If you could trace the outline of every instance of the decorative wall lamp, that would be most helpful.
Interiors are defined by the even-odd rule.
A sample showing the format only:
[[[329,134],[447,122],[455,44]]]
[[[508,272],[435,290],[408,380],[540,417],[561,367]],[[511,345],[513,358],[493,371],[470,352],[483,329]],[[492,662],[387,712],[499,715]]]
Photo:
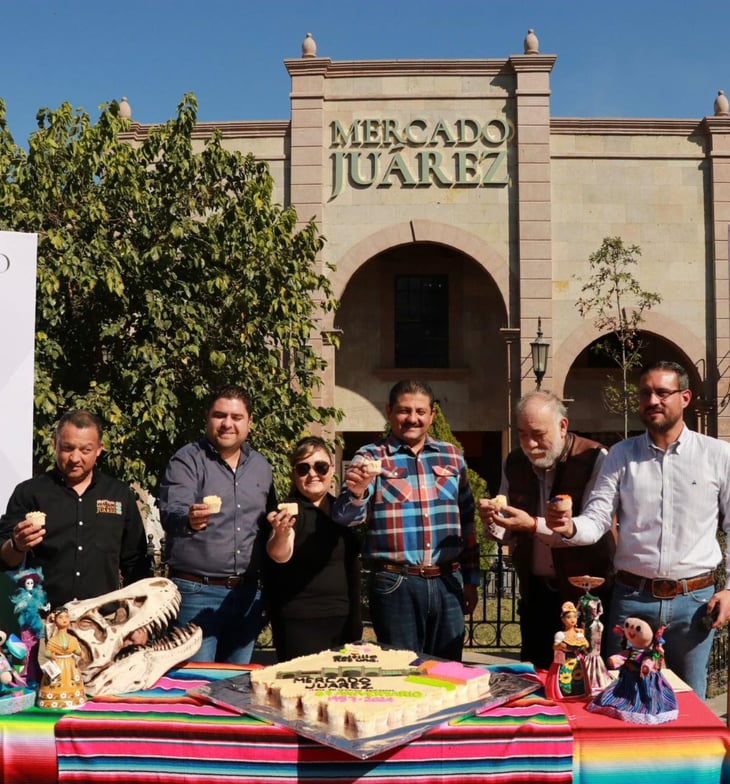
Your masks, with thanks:
[[[547,370],[548,354],[550,345],[548,341],[544,339],[541,327],[541,317],[538,317],[537,337],[530,343],[533,369],[536,379],[536,388],[540,390],[542,380]]]

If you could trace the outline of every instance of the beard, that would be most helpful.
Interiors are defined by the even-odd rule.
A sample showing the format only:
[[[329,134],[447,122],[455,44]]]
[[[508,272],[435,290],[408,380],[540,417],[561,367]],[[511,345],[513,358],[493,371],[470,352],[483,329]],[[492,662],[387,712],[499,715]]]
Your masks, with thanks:
[[[554,466],[557,462],[563,451],[564,443],[547,450],[543,451],[530,452],[523,449],[523,451],[532,465],[538,468],[544,469],[548,469]]]
[[[681,414],[674,416],[663,414],[662,418],[658,419],[652,419],[648,416],[642,413],[641,418],[649,433],[663,433],[668,431],[674,427],[682,418]]]

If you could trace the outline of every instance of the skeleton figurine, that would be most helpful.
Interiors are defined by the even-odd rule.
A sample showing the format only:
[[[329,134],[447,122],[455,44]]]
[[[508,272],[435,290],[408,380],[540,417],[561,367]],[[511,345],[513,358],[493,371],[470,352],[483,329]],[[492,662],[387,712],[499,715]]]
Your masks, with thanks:
[[[575,586],[583,589],[584,593],[578,601],[580,613],[580,620],[584,628],[590,647],[585,656],[585,665],[590,687],[590,694],[594,696],[604,690],[612,681],[601,655],[601,645],[604,626],[600,619],[603,613],[603,608],[600,598],[590,593],[591,589],[599,587],[605,582],[604,578],[594,577],[586,575],[578,577],[570,577],[569,581]]]
[[[24,667],[21,675],[31,686],[39,683],[41,679],[41,673],[38,663],[38,649],[40,640],[43,635],[44,627],[43,620],[50,609],[46,593],[43,587],[43,571],[39,568],[22,570],[15,574],[14,579],[18,587],[10,598],[17,616],[21,632],[21,639],[27,651]]]
[[[177,615],[181,601],[179,592],[173,581],[160,577],[144,579],[113,592],[92,599],[71,601],[67,605],[70,621],[69,631],[78,639],[81,649],[80,669],[87,695],[113,695],[149,688],[166,672],[195,654],[201,645],[202,635],[201,629],[193,624],[183,628],[168,628]]]

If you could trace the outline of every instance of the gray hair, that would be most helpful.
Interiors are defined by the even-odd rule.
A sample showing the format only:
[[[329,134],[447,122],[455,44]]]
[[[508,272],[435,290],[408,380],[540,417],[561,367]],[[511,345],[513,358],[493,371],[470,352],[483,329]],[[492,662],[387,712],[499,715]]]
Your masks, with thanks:
[[[553,393],[548,391],[540,390],[534,390],[527,393],[519,399],[515,406],[515,416],[518,417],[522,415],[528,403],[534,400],[538,400],[551,407],[557,421],[564,418],[567,419],[568,415],[566,407],[562,400]]]

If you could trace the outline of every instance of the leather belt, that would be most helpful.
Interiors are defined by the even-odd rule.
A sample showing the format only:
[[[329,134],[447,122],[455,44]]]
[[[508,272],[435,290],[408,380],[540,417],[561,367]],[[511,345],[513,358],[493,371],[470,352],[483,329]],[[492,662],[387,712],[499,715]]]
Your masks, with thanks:
[[[644,578],[629,572],[618,570],[616,574],[616,580],[640,591],[651,593],[654,598],[661,599],[672,599],[679,595],[685,594],[714,585],[715,579],[714,572],[709,572],[689,578],[679,579],[658,578],[654,579]]]
[[[170,573],[170,578],[176,578],[203,584],[217,586],[221,586],[232,589],[245,582],[255,582],[254,578],[244,574],[225,576],[206,576],[189,573],[172,569]]]
[[[412,565],[386,561],[382,560],[376,560],[369,563],[368,566],[372,571],[382,571],[409,576],[418,576],[426,578],[433,578],[448,574],[454,573],[460,569],[460,563],[455,561],[447,564],[423,565]]]

